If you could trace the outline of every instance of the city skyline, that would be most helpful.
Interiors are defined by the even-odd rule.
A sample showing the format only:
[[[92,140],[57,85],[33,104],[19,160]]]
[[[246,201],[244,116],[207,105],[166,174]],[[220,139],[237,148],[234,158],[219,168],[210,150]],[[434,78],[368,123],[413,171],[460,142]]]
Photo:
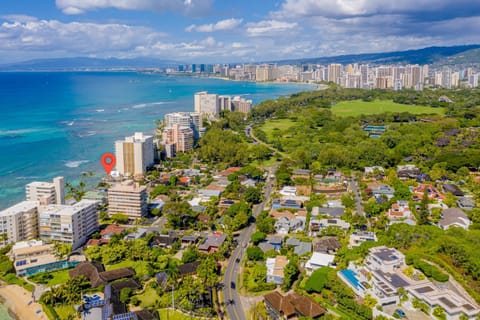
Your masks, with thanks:
[[[123,1],[91,0],[87,1],[71,0],[41,1],[26,0],[21,3],[11,2],[4,4],[0,16],[0,64],[35,59],[83,56],[105,58],[111,57],[122,58],[148,57],[189,62],[248,62],[281,59],[301,58],[415,49],[431,46],[442,46],[478,43],[476,32],[480,26],[480,3],[470,0],[464,0],[455,2],[426,0],[395,3],[381,0],[371,1],[332,1],[292,0],[255,2],[251,1],[171,0],[166,1],[140,0]]]

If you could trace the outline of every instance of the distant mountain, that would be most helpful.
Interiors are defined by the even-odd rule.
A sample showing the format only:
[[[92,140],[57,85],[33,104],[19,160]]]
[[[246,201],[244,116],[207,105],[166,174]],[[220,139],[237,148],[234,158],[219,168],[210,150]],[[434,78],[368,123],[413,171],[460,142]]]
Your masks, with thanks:
[[[0,65],[0,70],[6,71],[11,70],[19,70],[23,71],[30,70],[70,70],[101,69],[122,69],[133,68],[137,69],[146,68],[161,68],[175,66],[180,63],[172,60],[165,60],[149,58],[120,59],[116,58],[100,59],[102,58],[76,57],[74,58],[62,58],[42,59],[32,60],[9,64]]]
[[[458,55],[467,51],[480,48],[480,44],[475,45],[469,45],[445,47],[428,47],[423,49],[402,51],[377,53],[356,54],[314,58],[298,59],[275,61],[278,64],[306,64],[310,63],[315,64],[320,64],[339,63],[343,64],[356,63],[381,64],[427,64],[438,63],[442,61],[447,61],[445,58]],[[474,62],[479,62],[478,55]],[[469,61],[466,55],[464,61]]]
[[[454,55],[452,56],[446,57],[437,62],[437,64],[444,65],[473,64],[473,63],[480,64],[480,49],[474,49],[466,51]]]

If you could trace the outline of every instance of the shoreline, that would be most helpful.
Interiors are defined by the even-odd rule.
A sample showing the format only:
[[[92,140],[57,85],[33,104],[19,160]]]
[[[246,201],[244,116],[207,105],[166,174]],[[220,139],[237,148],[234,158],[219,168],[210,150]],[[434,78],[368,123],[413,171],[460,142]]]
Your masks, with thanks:
[[[3,306],[7,308],[9,316],[15,319],[21,320],[26,319],[49,319],[44,312],[42,307],[38,302],[34,302],[30,292],[21,287],[17,285],[6,285],[2,283],[0,286],[0,302]],[[38,312],[39,309],[42,312]]]
[[[9,317],[15,320],[19,319],[17,315],[15,314],[11,308],[10,309],[9,303],[1,294],[0,296],[0,305],[4,307],[5,308],[7,312]]]

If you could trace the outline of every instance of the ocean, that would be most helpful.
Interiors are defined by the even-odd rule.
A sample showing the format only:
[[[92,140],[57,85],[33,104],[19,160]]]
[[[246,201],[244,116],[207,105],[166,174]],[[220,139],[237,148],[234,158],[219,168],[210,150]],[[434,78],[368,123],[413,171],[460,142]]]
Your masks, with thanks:
[[[155,120],[162,119],[164,114],[177,111],[193,111],[193,96],[195,92],[202,91],[227,95],[239,95],[256,103],[264,100],[316,88],[303,84],[285,84],[242,82],[184,76],[170,76],[162,74],[144,74],[132,72],[9,72],[0,74],[0,210],[24,199],[24,185],[33,181],[48,181],[56,176],[63,175],[69,183],[78,183],[82,172],[95,172],[94,180],[99,180],[104,173],[99,161],[102,154],[106,152],[114,152],[114,141],[138,131],[153,133],[155,128]]]

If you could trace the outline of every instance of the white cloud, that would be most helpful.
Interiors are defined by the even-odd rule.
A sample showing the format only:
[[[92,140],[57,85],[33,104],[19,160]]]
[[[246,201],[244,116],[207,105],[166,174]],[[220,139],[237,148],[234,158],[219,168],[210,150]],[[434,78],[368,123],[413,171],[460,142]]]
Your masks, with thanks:
[[[471,8],[470,13],[478,12],[480,5],[477,0],[458,0],[454,1],[448,0],[403,0],[399,1],[391,0],[286,0],[282,5],[281,12],[276,12],[283,16],[319,16],[335,18],[354,16],[365,16],[381,14],[414,14],[430,12],[439,12],[446,16],[461,12],[465,15],[465,8]],[[426,15],[424,19],[430,19]]]
[[[177,12],[191,16],[203,15],[209,11],[211,6],[212,0],[56,0],[56,5],[63,13],[71,15],[81,14],[89,11],[101,9],[112,8],[122,10],[140,10],[160,12]]]
[[[255,23],[251,23],[247,24],[247,34],[252,37],[256,37],[278,35],[287,32],[295,31],[298,27],[298,24],[295,22],[287,22],[275,20],[265,20],[267,21],[262,21]]]
[[[231,18],[232,19],[227,19],[219,21],[215,23],[210,24],[198,25],[193,24],[189,26],[185,29],[185,31],[190,32],[194,31],[199,32],[209,32],[220,31],[231,30],[235,28],[240,25],[243,21],[243,19],[239,19]]]
[[[107,53],[133,49],[138,45],[148,45],[158,41],[166,35],[148,28],[118,24],[104,24],[73,22],[65,23],[55,20],[40,20],[30,17],[29,19],[22,21],[3,22],[0,26],[0,50],[18,50],[41,51],[59,50],[66,53],[87,54],[103,52]]]

